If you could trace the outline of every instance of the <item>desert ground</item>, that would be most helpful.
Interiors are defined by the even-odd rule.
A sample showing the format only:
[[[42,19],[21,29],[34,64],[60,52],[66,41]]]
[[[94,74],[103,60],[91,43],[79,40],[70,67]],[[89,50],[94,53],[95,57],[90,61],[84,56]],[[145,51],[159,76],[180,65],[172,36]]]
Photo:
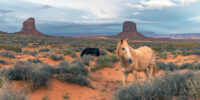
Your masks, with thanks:
[[[107,38],[103,37],[74,38],[70,37],[36,36],[12,35],[0,35],[0,64],[1,86],[1,92],[0,97],[4,96],[4,98],[12,97],[16,100],[118,100],[116,99],[122,100],[119,95],[121,95],[119,91],[126,90],[122,85],[122,72],[121,72],[119,59],[116,55],[115,52],[117,44],[120,39]],[[186,73],[189,71],[196,74],[200,68],[200,40],[130,40],[129,45],[136,49],[141,46],[149,46],[156,52],[157,70],[155,78],[158,78],[175,73]],[[100,49],[100,57],[92,56],[88,56],[80,57],[81,51],[87,47],[94,47]],[[146,82],[146,77],[143,72],[138,72],[139,81],[135,82],[131,73],[128,77],[128,87],[134,85],[134,83],[142,84],[142,83]],[[192,84],[193,89],[192,92],[183,96],[188,99],[198,99],[200,95],[200,91],[193,88]],[[177,95],[170,95],[171,99],[178,99],[181,93],[174,93]],[[200,86],[200,80],[196,80],[197,88]],[[125,100],[130,100],[130,98],[126,98]],[[1,99],[5,100],[9,99]]]

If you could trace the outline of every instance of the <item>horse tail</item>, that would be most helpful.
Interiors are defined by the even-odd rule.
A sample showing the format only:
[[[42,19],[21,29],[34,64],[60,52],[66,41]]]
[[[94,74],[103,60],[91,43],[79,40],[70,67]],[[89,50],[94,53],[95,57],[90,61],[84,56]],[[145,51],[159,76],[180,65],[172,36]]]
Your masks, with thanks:
[[[156,63],[154,63],[153,66],[153,73],[152,74],[154,78],[157,71]]]
[[[153,76],[154,78],[157,71],[157,68],[155,58],[156,60],[156,54],[154,52],[153,57],[153,74],[152,72]]]

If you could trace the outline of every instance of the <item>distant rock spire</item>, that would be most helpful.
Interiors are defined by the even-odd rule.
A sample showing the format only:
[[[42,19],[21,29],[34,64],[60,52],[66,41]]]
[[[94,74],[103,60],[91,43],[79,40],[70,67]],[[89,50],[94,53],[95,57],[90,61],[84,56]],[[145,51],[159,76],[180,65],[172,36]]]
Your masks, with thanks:
[[[21,31],[20,32],[16,32],[16,34],[20,34],[31,35],[44,35],[44,34],[38,31],[35,26],[35,19],[31,17],[32,18],[30,18],[23,22],[23,26]]]

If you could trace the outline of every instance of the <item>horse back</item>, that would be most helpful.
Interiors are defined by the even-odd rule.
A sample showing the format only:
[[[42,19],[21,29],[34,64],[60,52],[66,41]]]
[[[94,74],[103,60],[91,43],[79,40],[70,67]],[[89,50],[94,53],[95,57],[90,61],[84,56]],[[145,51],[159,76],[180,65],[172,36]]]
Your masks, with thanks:
[[[83,56],[85,54],[96,54],[98,57],[100,53],[99,50],[99,48],[86,48],[82,51],[81,56]]]
[[[154,52],[151,48],[147,46],[144,46],[137,49],[137,51],[138,51],[145,55],[154,56]]]
[[[147,64],[153,62],[151,61],[155,61],[155,56],[154,52],[151,48],[147,46],[142,46],[144,47],[141,47],[137,49],[136,48],[137,56],[137,60],[138,58],[139,62],[146,63]]]

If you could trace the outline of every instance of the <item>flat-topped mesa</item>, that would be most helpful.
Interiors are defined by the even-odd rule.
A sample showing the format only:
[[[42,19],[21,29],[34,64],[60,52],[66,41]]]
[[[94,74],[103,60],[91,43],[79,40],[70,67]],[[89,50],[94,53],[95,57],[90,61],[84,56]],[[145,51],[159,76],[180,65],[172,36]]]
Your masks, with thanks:
[[[114,36],[110,36],[113,37],[122,38],[137,39],[145,39],[149,38],[143,35],[138,32],[137,33],[136,23],[130,21],[126,21],[125,23],[124,21],[123,28],[122,32]]]
[[[7,34],[7,32],[4,32],[0,31],[0,34]]]
[[[123,27],[123,31],[121,32],[137,32],[136,23],[130,21],[126,21],[125,23],[124,21]]]
[[[27,19],[27,20],[23,22],[23,26],[21,31],[20,32],[16,32],[16,34],[20,34],[29,35],[44,35],[44,34],[38,31],[35,26],[35,19],[34,18],[31,18]]]

